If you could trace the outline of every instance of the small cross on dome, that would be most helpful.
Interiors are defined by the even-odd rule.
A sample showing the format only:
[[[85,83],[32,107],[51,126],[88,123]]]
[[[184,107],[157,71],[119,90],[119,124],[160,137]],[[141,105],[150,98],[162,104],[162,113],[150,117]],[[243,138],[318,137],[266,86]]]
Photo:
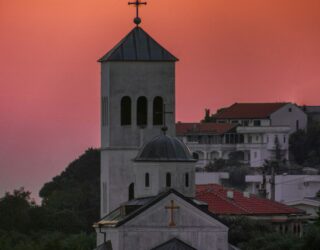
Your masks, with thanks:
[[[128,5],[135,5],[136,9],[136,17],[134,19],[134,23],[138,26],[141,22],[141,18],[139,16],[139,9],[140,5],[145,5],[148,3],[144,2],[139,1],[141,0],[137,0],[134,2],[129,2]]]

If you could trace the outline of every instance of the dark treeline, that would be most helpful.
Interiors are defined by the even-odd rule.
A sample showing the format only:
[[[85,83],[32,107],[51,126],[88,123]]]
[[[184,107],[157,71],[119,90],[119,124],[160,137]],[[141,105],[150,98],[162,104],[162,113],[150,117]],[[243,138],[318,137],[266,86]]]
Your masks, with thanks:
[[[42,204],[38,205],[30,199],[30,193],[22,188],[15,190],[11,193],[6,193],[4,197],[0,199],[0,249],[3,250],[61,250],[86,250],[93,249],[95,245],[95,234],[91,224],[99,219],[99,210],[100,190],[99,186],[100,166],[100,154],[99,150],[93,149],[89,149],[84,154],[74,161],[59,175],[53,178],[51,182],[45,184],[40,191],[40,196],[42,199]]]
[[[41,205],[35,204],[30,197],[30,193],[22,188],[6,194],[0,200],[0,250],[92,250],[95,246],[95,233],[91,225],[99,219],[100,187],[99,183],[100,173],[100,152],[96,149],[88,149],[84,154],[74,161],[59,175],[53,178],[51,182],[45,184],[40,191]],[[320,244],[320,220],[313,225],[308,225],[304,235],[301,239],[292,235],[276,233],[270,225],[243,217],[225,217],[224,222],[229,228],[229,241],[245,250],[255,249],[259,250],[293,249],[298,250],[307,249],[311,250],[317,249]]]

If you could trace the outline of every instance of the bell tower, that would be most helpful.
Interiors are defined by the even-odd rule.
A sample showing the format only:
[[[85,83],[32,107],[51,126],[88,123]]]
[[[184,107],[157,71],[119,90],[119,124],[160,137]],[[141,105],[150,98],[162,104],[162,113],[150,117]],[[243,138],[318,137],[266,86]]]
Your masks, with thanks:
[[[112,49],[99,60],[101,64],[101,217],[111,211],[134,195],[134,186],[133,160],[144,143],[160,133],[160,129],[165,122],[168,127],[168,134],[174,136],[175,132],[175,64],[178,59],[160,45],[139,26],[141,19],[137,16],[134,20],[136,26]],[[164,113],[164,106],[167,112]]]

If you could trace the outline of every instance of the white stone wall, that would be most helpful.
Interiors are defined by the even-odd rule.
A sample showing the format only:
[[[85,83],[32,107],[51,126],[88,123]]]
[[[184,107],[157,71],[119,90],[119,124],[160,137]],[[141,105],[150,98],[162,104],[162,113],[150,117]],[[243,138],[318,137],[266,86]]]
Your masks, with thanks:
[[[173,238],[177,238],[197,249],[206,250],[228,250],[228,228],[220,222],[178,197],[174,194],[171,194],[121,226],[117,228],[104,228],[103,231],[107,233],[107,239],[113,240],[112,244],[114,250],[149,250]],[[174,217],[175,227],[169,227],[170,213],[165,207],[170,205],[171,200],[174,200],[174,204],[180,208],[174,212]],[[102,243],[103,239],[101,235],[98,244]],[[115,236],[114,232],[118,234]]]
[[[134,162],[135,182],[135,198],[139,198],[146,197],[155,196],[169,188],[173,188],[182,194],[187,197],[195,197],[195,168],[193,162],[159,162],[155,163],[149,162]],[[166,187],[166,176],[167,172],[171,174],[171,187]],[[150,180],[150,186],[145,188],[145,174],[149,172]],[[189,177],[189,185],[188,188],[185,184],[185,174],[188,173]]]
[[[288,202],[302,200],[308,197],[315,197],[317,192],[320,190],[320,175],[277,175],[275,180],[276,184],[275,188],[276,192],[275,199],[280,202]],[[249,185],[247,190],[251,193],[256,194],[258,193],[258,187],[262,181],[262,175],[252,175],[250,176],[246,176],[246,181]],[[267,191],[270,196],[270,185],[267,180]],[[269,180],[270,176],[267,177]]]
[[[106,62],[101,64],[101,119],[101,133],[101,217],[123,203],[128,200],[128,186],[134,181],[132,160],[136,155],[139,149],[145,142],[150,140],[161,133],[161,125],[153,126],[153,101],[156,96],[162,97],[167,111],[173,112],[166,115],[166,123],[169,129],[167,133],[175,136],[175,62]],[[137,126],[137,99],[141,96],[145,96],[148,101],[148,125],[143,128]],[[121,106],[121,99],[125,96],[130,96],[132,105],[132,121],[131,125],[121,126],[121,116],[120,112]]]
[[[232,144],[201,144],[197,142],[188,142],[186,135],[182,139],[190,149],[192,153],[198,153],[199,159],[196,164],[196,167],[204,167],[209,163],[214,161],[215,158],[219,158],[228,159],[231,152],[241,151],[244,155],[244,163],[248,164],[252,167],[262,167],[265,161],[274,158],[275,138],[278,137],[280,147],[283,152],[283,158],[287,160],[289,159],[289,135],[290,127],[280,126],[282,127],[245,127],[239,126],[237,129],[237,134],[244,134],[244,143]]]
[[[307,125],[307,116],[305,112],[304,112],[298,107],[295,104],[289,103],[288,104],[284,106],[272,114],[270,118],[271,120],[271,126],[287,126],[291,127],[290,134],[296,132],[297,122],[298,121],[300,130],[301,129],[306,129]]]
[[[195,179],[195,181],[196,185],[207,184],[221,184],[222,180],[230,179],[229,178],[229,173],[227,172],[196,172]]]

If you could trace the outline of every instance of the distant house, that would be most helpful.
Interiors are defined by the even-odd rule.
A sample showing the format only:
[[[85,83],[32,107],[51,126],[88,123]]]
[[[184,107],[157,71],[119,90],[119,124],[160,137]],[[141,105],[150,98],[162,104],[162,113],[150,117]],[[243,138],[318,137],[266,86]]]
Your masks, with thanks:
[[[217,113],[212,116],[215,122],[222,123],[239,124],[246,127],[249,126],[259,127],[260,126],[264,127],[275,126],[286,126],[290,127],[290,133],[294,132],[298,129],[305,129],[307,126],[307,115],[301,108],[296,105],[292,103],[284,103],[235,103],[229,107],[220,109]]]
[[[245,216],[252,219],[264,221],[272,223],[275,229],[280,232],[290,232],[300,236],[302,233],[303,227],[302,225],[306,218],[303,210],[295,208],[276,202],[270,200],[257,197],[246,192],[242,192],[216,184],[207,184],[205,185],[197,185],[196,192],[196,199],[207,203],[209,211],[219,216]]]
[[[275,139],[277,138],[281,149],[284,160],[288,160],[289,156],[288,143],[290,127],[286,126],[243,126],[233,123],[184,123],[178,122],[176,125],[176,135],[189,147],[193,154],[194,158],[198,159],[196,167],[203,167],[218,158],[229,159],[231,155],[236,152],[239,159],[243,164],[246,164],[251,167],[262,167],[266,159],[270,159],[274,157],[275,143]]]
[[[284,204],[304,210],[311,219],[314,219],[318,217],[317,212],[320,206],[320,199],[316,197],[319,190],[320,192],[320,175],[277,175],[275,178],[275,200]],[[246,175],[246,181],[248,185],[247,191],[254,194],[258,194],[259,189],[262,182],[262,175]],[[270,186],[269,182],[270,176],[267,176],[267,183],[266,187],[268,196],[270,194]]]
[[[178,122],[176,125],[176,133],[179,138],[185,142],[198,160],[197,167],[203,167],[218,158],[229,159],[232,153],[237,152],[237,156],[244,163],[252,167],[262,167],[265,161],[274,158],[276,138],[279,144],[283,160],[289,160],[289,150],[288,143],[290,134],[299,129],[305,129],[307,126],[307,115],[297,105],[290,103],[235,103],[229,107],[220,109],[217,113],[211,116],[213,122],[207,123],[184,123]]]

